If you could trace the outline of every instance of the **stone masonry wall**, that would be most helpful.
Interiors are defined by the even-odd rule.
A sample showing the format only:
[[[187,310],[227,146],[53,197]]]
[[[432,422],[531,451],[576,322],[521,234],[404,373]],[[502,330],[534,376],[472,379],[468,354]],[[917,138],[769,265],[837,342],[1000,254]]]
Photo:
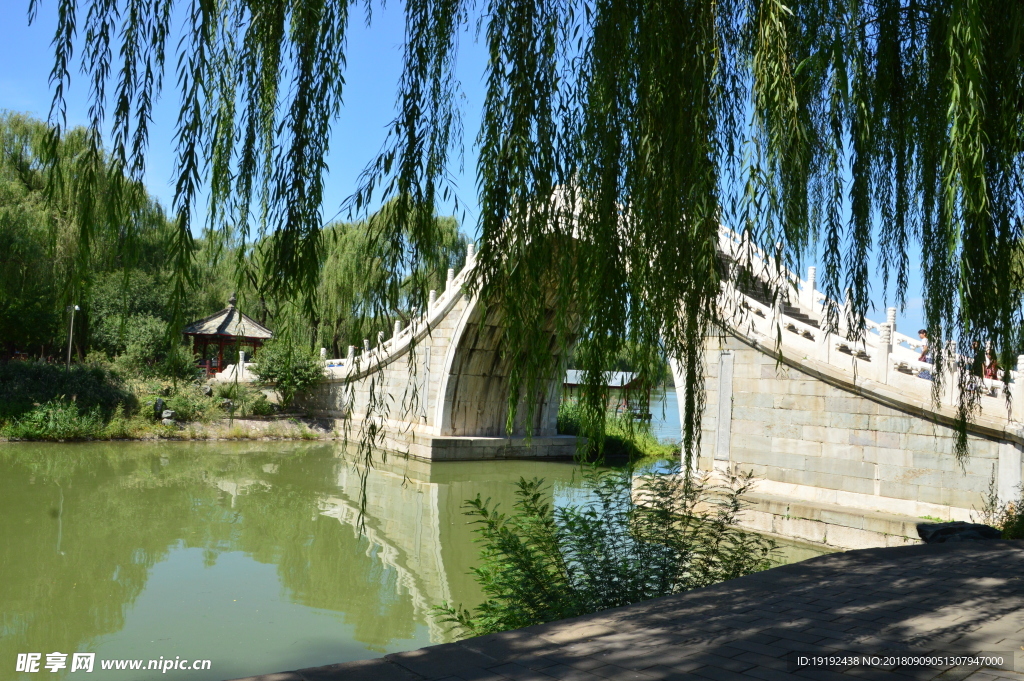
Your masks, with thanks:
[[[953,454],[954,430],[910,412],[894,409],[780,363],[775,358],[731,336],[708,339],[706,386],[707,404],[703,418],[701,453],[698,464],[702,470],[723,469],[752,473],[760,480],[754,492],[852,508],[916,517],[970,520],[971,509],[981,510],[986,492],[997,475],[1021,481],[1020,453],[1014,444],[970,435],[970,458],[961,469]]]

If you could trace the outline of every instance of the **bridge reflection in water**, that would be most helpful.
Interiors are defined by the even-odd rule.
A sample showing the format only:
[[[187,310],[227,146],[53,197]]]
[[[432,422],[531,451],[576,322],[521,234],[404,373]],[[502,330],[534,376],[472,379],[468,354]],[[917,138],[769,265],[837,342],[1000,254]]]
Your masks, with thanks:
[[[469,572],[480,550],[461,505],[479,492],[509,509],[515,499],[513,482],[521,476],[547,478],[561,499],[575,490],[572,464],[528,461],[433,464],[394,457],[367,470],[334,444],[262,443],[183,443],[9,444],[0,449],[0,629],[0,681],[9,679],[18,652],[95,652],[100,659],[153,659],[170,654],[215,661],[210,672],[188,672],[191,681],[213,681],[279,669],[363,659],[445,640],[445,631],[431,618],[431,607],[446,601],[473,607],[481,595]],[[365,533],[358,533],[361,475],[366,473]],[[67,669],[50,677],[64,679]]]
[[[471,519],[465,515],[464,501],[478,495],[511,510],[514,502],[515,483],[522,475],[544,477],[558,493],[571,493],[569,486],[580,481],[571,464],[533,462],[524,467],[524,462],[505,461],[485,462],[430,462],[392,457],[389,462],[379,463],[369,469],[346,462],[338,471],[337,494],[327,496],[321,503],[321,513],[336,519],[359,535],[361,486],[365,475],[366,504],[362,532],[382,562],[398,574],[397,586],[410,597],[417,616],[427,622],[432,643],[449,639],[444,628],[432,616],[433,607],[442,603],[473,606],[482,600],[482,594],[470,571],[478,562],[479,551]]]

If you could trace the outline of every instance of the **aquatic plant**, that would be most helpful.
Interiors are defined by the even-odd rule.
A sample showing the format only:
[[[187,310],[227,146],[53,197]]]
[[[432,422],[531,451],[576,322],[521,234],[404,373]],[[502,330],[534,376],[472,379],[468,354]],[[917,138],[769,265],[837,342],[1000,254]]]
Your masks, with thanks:
[[[466,502],[467,514],[475,519],[482,547],[480,564],[473,571],[487,598],[475,611],[444,604],[436,609],[436,616],[461,636],[487,634],[581,615],[698,588],[770,567],[776,545],[771,539],[743,530],[736,524],[744,496],[752,484],[749,477],[715,484],[705,475],[694,473],[688,476],[675,469],[636,477],[630,469],[587,473],[592,493],[587,503],[562,505],[549,502],[549,490],[541,479],[519,480],[514,511],[508,516],[479,496]]]

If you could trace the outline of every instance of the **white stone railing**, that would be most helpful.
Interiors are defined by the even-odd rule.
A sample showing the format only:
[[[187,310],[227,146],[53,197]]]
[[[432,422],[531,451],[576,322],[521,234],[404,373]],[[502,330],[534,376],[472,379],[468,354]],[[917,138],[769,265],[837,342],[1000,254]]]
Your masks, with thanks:
[[[347,358],[326,359],[326,350],[320,349],[326,366],[326,376],[328,380],[346,380],[360,374],[368,372],[406,352],[416,339],[422,338],[441,321],[462,294],[462,288],[476,264],[475,245],[468,243],[466,264],[457,275],[453,268],[448,270],[445,289],[438,295],[436,291],[430,290],[427,309],[404,327],[400,321],[396,321],[391,337],[385,340],[382,333],[378,334],[377,344],[371,346],[370,341],[366,338],[362,349],[349,345]]]
[[[778,301],[773,308],[742,293],[731,283],[723,284],[719,305],[722,315],[735,330],[786,356],[824,363],[833,369],[848,373],[850,382],[867,381],[890,388],[909,402],[928,405],[931,401],[934,365],[918,360],[926,345],[918,339],[896,332],[896,308],[888,308],[886,322],[865,319],[867,331],[860,339],[852,339],[843,322],[837,333],[831,334],[822,329],[785,315],[782,298],[787,296],[789,287],[798,293],[796,307],[813,320],[821,322],[829,301],[815,286],[815,268],[809,268],[807,280],[803,280],[730,230],[723,228],[720,232],[720,248],[774,290]],[[1024,421],[1024,356],[1020,356],[1010,379],[1012,413],[1008,413],[1002,380],[972,378],[972,385],[978,390],[982,416],[1003,421]],[[956,380],[953,373],[968,360],[955,352],[954,345],[950,345],[946,371],[950,372],[943,386],[942,405],[956,405]]]

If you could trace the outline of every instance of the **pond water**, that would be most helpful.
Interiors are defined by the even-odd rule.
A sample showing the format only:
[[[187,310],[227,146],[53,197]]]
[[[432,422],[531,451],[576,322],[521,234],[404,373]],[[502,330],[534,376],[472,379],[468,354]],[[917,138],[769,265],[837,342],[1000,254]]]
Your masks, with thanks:
[[[449,640],[430,615],[432,606],[445,602],[475,606],[481,594],[469,573],[479,553],[461,503],[477,494],[511,507],[515,479],[539,476],[552,483],[555,503],[565,503],[586,493],[572,464],[517,461],[425,463],[394,457],[366,471],[332,443],[204,443],[0,444],[0,680],[39,677],[14,672],[17,653],[66,653],[96,653],[96,676],[85,678],[214,680],[367,658]],[[101,672],[99,660],[172,658],[211,659],[210,671]],[[788,546],[786,561],[809,557],[818,551]],[[359,532],[361,488],[366,485],[365,531]],[[47,679],[78,678],[66,669],[53,673],[41,669]]]

